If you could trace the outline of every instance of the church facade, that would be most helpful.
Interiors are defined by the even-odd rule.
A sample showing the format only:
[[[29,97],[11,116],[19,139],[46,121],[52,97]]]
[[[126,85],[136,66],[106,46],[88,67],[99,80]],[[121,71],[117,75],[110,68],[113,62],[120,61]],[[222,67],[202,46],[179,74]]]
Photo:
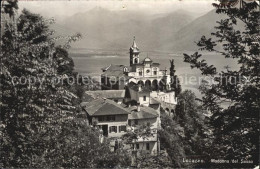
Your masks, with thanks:
[[[132,82],[141,86],[144,87],[151,89],[152,91],[165,90],[169,90],[170,86],[170,79],[169,75],[166,74],[166,70],[160,70],[160,64],[158,63],[153,62],[149,57],[147,57],[142,60],[141,61],[140,55],[140,51],[134,39],[132,45],[129,50],[130,52],[130,60],[129,58],[130,63],[129,66],[121,65],[111,65],[102,69],[103,70],[103,74],[101,76],[101,82],[102,90],[120,90],[124,89],[126,85]]]
[[[148,57],[141,59],[140,55],[140,51],[134,39],[132,45],[129,50],[129,62],[130,60],[129,66],[123,65],[110,65],[102,69],[103,73],[101,76],[101,82],[102,90],[125,90],[125,96],[123,100],[123,103],[129,106],[141,105],[146,106],[150,106],[155,104],[160,104],[162,108],[169,112],[169,114],[173,114],[175,112],[175,108],[177,104],[177,98],[174,91],[170,87],[171,80],[170,75],[166,74],[166,70],[160,70],[160,64],[155,62]]]

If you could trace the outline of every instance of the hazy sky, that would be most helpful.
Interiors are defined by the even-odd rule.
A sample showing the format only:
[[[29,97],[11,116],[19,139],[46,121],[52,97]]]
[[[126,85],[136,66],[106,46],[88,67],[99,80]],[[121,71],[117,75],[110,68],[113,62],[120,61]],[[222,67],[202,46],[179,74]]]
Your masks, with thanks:
[[[33,12],[42,14],[49,17],[62,16],[70,16],[80,12],[84,12],[97,7],[101,7],[113,11],[117,11],[121,10],[122,11],[126,10],[133,11],[140,11],[144,12],[148,14],[156,14],[167,13],[172,12],[176,10],[181,9],[189,11],[195,15],[201,15],[213,9],[212,5],[211,5],[214,0],[108,0],[77,0],[65,1],[67,0],[60,1],[62,0],[50,1],[23,1],[19,1],[20,9],[26,8]]]

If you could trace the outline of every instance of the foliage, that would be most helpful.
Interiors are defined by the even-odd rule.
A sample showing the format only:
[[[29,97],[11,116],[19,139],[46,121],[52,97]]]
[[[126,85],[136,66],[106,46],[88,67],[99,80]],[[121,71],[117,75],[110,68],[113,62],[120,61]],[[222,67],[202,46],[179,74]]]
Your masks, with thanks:
[[[130,166],[131,164],[130,154],[128,150],[129,149],[124,148],[124,146],[120,144],[120,145],[115,151],[111,152],[111,150],[108,154],[108,151],[104,151],[100,156],[96,163],[96,167],[99,168],[122,168],[120,167],[126,168]],[[104,144],[109,144],[116,140],[108,139],[106,143]]]
[[[145,168],[149,167],[150,168],[163,167],[159,165],[163,164],[165,165],[170,162],[164,154],[160,154],[152,155],[144,150],[143,151],[143,146],[141,149],[137,150],[135,149],[136,143],[139,143],[144,142],[154,137],[156,137],[157,133],[157,129],[156,128],[152,128],[151,124],[147,123],[148,124],[134,125],[132,129],[127,131],[127,133],[123,135],[122,140],[123,138],[123,143],[126,145],[125,148],[131,155],[132,161],[132,165],[138,168]]]
[[[163,129],[159,130],[159,135],[161,146],[161,150],[166,152],[171,162],[169,167],[179,168],[188,167],[184,164],[182,163],[182,159],[185,158],[185,153],[184,146],[182,142],[183,132],[184,134],[184,129],[178,124],[169,116],[163,111],[163,108],[161,111],[161,122],[162,128]]]
[[[185,150],[186,154],[191,156],[194,155],[201,156],[201,158],[203,158],[202,156],[206,155],[204,150],[206,146],[209,141],[209,137],[211,137],[210,133],[207,131],[209,130],[208,125],[209,120],[207,116],[208,114],[196,99],[195,93],[189,90],[186,90],[180,94],[178,98],[179,102],[179,103],[176,107],[176,117],[174,117],[174,119],[180,126],[184,128],[184,133],[185,137],[184,138]]]
[[[210,119],[211,124],[214,135],[214,140],[210,150],[212,158],[227,159],[252,160],[254,164],[239,164],[238,167],[253,167],[259,164],[259,127],[258,122],[259,118],[260,106],[259,98],[260,92],[259,87],[259,67],[260,63],[259,56],[260,52],[259,43],[259,6],[256,1],[248,2],[241,1],[241,8],[234,8],[228,5],[221,9],[222,5],[214,4],[217,9],[216,12],[226,14],[228,18],[217,22],[219,26],[215,26],[216,32],[212,33],[213,38],[206,38],[204,35],[197,44],[201,50],[218,53],[226,58],[232,58],[236,60],[239,67],[238,71],[227,68],[219,73],[214,65],[208,65],[205,60],[199,60],[202,55],[197,52],[192,55],[184,54],[185,62],[191,63],[191,68],[197,68],[201,70],[202,74],[211,77],[212,82],[205,81],[200,88],[203,95],[202,102],[204,107],[213,114]],[[241,21],[244,25],[243,30],[238,29],[236,24]],[[219,164],[214,167],[230,167],[230,164]],[[221,51],[217,49],[217,46],[221,47]]]
[[[206,113],[199,104],[196,100],[195,94],[191,90],[186,90],[179,94],[178,99],[179,103],[176,107],[175,113],[173,117],[169,115],[161,109],[162,130],[160,132],[161,147],[166,150],[167,153],[172,161],[172,167],[191,167],[196,165],[190,163],[183,163],[183,159],[192,159],[192,158],[204,160],[207,153],[204,149],[206,144],[210,141],[209,139],[210,135],[207,131],[207,119],[205,115]]]
[[[175,71],[174,59],[173,59],[171,60],[170,61],[171,64],[170,69],[171,85],[171,90],[175,91],[175,95],[177,96],[179,95],[181,91],[181,87],[180,82],[177,76],[176,74],[175,76],[176,69]]]
[[[1,127],[0,135],[1,139],[1,158],[0,166],[3,168],[58,168],[62,167],[75,168],[94,168],[102,158],[107,158],[111,156],[108,146],[99,142],[97,130],[86,125],[86,115],[77,105],[78,101],[72,101],[80,99],[73,93],[60,81],[56,81],[61,76],[72,74],[73,67],[72,60],[68,57],[66,49],[70,43],[78,39],[79,35],[67,37],[68,41],[64,46],[55,47],[55,41],[60,38],[51,38],[53,32],[49,30],[49,24],[53,23],[53,20],[46,20],[39,15],[33,14],[26,10],[23,10],[21,15],[12,22],[6,22],[4,33],[1,37],[1,70],[0,78],[1,80]],[[99,166],[107,167],[105,164]],[[67,64],[62,64],[67,61]]]
[[[2,8],[3,6],[3,11],[2,13],[8,14],[10,18],[14,16],[15,10],[19,9],[18,8],[18,3],[17,5],[18,0],[6,0],[7,3],[3,3],[2,6],[3,4]],[[2,12],[2,9],[1,10]]]
[[[166,151],[164,151],[160,152],[160,153],[156,155],[144,154],[144,153],[138,157],[138,166],[136,167],[141,168],[171,168],[172,166],[170,159],[168,158],[166,153],[164,152]]]
[[[61,75],[65,74],[68,75],[72,75],[74,68],[74,63],[71,57],[69,57],[68,52],[64,49],[60,47],[57,47],[55,50],[55,52],[53,56],[53,59],[55,59],[58,65],[57,72],[57,73]]]

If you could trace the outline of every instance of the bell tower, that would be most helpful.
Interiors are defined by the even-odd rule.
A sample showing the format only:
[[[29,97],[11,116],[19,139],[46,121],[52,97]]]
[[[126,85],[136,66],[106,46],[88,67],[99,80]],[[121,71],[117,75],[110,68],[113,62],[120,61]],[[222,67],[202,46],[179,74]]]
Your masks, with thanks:
[[[140,53],[139,49],[136,44],[135,39],[135,37],[134,37],[132,46],[131,46],[129,50],[130,50],[130,66],[134,65],[135,64],[139,64],[139,53]]]

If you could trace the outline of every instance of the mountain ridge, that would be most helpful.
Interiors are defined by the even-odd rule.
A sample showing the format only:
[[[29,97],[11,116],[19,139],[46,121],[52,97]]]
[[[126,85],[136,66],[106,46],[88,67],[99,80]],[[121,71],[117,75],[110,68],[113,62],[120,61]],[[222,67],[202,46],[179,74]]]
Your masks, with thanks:
[[[203,34],[207,36],[214,31],[214,26],[216,26],[216,21],[225,18],[223,14],[216,14],[214,9],[205,14],[197,18],[192,17],[186,10],[177,10],[171,13],[165,14],[166,15],[161,14],[154,18],[147,15],[142,14],[142,12],[114,11],[110,11],[102,8],[95,8],[91,10],[83,13],[78,13],[57,24],[64,29],[63,33],[65,36],[67,28],[69,34],[74,31],[79,32],[83,35],[83,39],[73,44],[72,47],[79,48],[86,48],[110,50],[128,50],[132,42],[133,35],[135,36],[139,48],[144,51],[154,50],[163,51],[190,51],[198,49],[194,41],[198,41]]]

